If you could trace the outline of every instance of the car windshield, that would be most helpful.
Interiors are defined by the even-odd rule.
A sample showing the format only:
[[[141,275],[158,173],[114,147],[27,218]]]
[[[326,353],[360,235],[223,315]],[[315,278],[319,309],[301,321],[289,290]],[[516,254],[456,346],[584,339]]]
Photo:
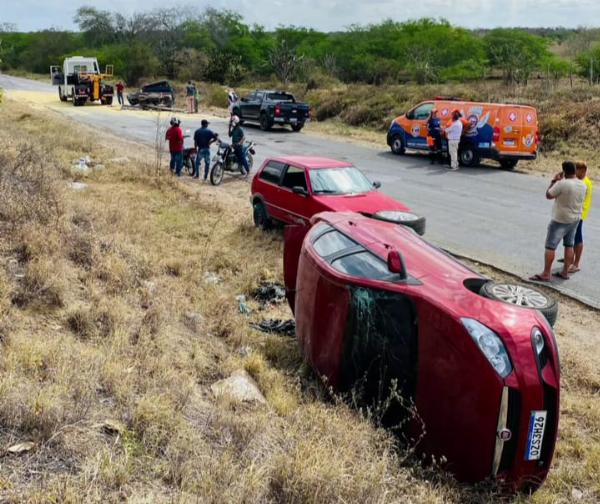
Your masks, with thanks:
[[[373,190],[373,185],[359,169],[352,167],[320,169],[310,170],[310,176],[312,188],[314,194],[354,194],[367,192]]]

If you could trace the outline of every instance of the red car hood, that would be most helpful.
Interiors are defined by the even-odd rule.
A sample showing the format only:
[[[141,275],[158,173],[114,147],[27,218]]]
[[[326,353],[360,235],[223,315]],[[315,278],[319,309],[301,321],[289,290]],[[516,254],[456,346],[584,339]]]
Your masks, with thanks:
[[[324,195],[314,196],[314,199],[320,204],[332,211],[341,212],[353,212],[371,214],[384,210],[411,211],[408,207],[379,191],[374,190],[370,192],[350,195]]]

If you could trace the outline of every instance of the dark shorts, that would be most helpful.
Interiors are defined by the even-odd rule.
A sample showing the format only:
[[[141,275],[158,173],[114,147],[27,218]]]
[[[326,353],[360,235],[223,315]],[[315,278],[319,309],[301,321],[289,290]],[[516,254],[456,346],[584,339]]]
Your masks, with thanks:
[[[583,220],[580,220],[577,227],[574,241],[574,245],[578,245],[583,244],[584,240],[583,235]]]
[[[563,240],[564,247],[573,247],[575,243],[575,237],[579,221],[567,224],[551,220],[548,226],[545,247],[548,250],[556,250],[561,240]]]

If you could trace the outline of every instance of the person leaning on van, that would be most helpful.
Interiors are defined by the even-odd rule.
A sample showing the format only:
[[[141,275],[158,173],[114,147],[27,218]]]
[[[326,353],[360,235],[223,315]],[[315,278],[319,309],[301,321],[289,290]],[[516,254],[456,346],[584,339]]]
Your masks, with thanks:
[[[458,151],[463,129],[463,124],[461,120],[461,113],[457,110],[452,111],[452,121],[449,126],[445,128],[445,131],[448,142],[448,150],[451,162],[450,169],[453,170],[458,170]]]

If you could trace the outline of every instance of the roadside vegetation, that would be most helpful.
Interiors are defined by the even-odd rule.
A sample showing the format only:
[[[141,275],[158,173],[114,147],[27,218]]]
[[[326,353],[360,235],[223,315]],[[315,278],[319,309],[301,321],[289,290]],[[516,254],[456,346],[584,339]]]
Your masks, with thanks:
[[[230,182],[216,189],[172,180],[158,153],[138,145],[74,125],[55,113],[31,109],[8,99],[0,107],[0,368],[0,500],[4,502],[198,502],[486,502],[500,497],[493,489],[461,487],[436,467],[422,468],[411,456],[410,447],[399,446],[393,434],[378,427],[375,417],[345,404],[329,393],[303,364],[295,339],[257,332],[248,325],[264,318],[289,318],[285,304],[262,308],[250,295],[260,282],[282,280],[282,238],[280,232],[261,233],[252,226],[245,182]],[[506,497],[506,501],[546,503],[600,500],[600,383],[596,372],[600,357],[594,329],[600,322],[600,313],[565,299],[556,330],[563,367],[562,419],[555,462],[547,483],[533,496]],[[211,384],[243,368],[255,379],[267,405],[243,404],[212,394]],[[84,173],[72,167],[76,160],[89,155],[91,171]],[[242,314],[236,295],[244,294],[253,313]],[[503,276],[489,269],[491,277]]]

